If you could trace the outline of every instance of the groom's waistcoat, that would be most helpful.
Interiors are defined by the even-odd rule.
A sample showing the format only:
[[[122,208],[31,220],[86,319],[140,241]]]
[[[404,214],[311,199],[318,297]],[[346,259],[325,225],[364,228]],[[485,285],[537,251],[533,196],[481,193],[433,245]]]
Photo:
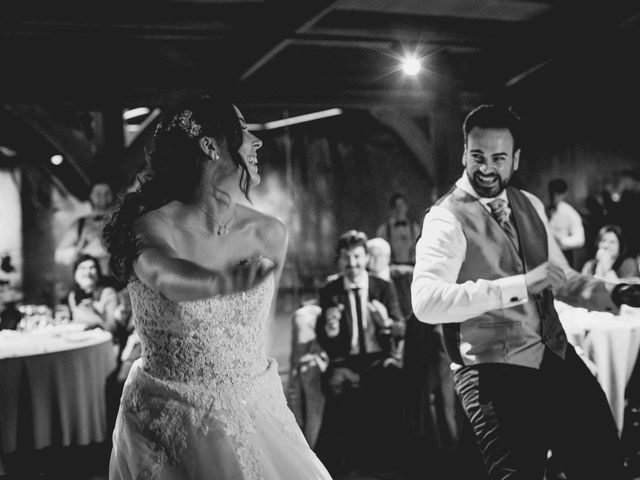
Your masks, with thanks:
[[[507,363],[536,368],[541,364],[545,345],[555,353],[564,358],[566,347],[566,337],[553,305],[553,295],[549,288],[541,293],[529,297],[529,302],[513,307],[490,311],[460,323],[443,325],[446,349],[454,362],[466,365],[485,363]],[[451,211],[461,225],[466,239],[466,251],[457,280],[458,284],[481,279],[492,280],[525,273],[548,260],[548,243],[546,229],[535,208],[521,191],[508,186],[507,193],[514,223],[519,236],[519,252],[501,226],[479,201],[459,188],[455,188],[439,201],[439,205]]]

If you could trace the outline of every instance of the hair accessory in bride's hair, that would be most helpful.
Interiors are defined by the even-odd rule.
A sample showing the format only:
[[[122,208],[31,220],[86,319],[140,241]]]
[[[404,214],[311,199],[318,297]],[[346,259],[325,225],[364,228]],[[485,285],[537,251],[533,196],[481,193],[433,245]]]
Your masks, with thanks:
[[[180,113],[174,116],[166,129],[168,131],[177,126],[187,134],[190,138],[194,138],[198,136],[201,131],[201,127],[196,121],[192,119],[193,113],[192,111],[187,109]]]

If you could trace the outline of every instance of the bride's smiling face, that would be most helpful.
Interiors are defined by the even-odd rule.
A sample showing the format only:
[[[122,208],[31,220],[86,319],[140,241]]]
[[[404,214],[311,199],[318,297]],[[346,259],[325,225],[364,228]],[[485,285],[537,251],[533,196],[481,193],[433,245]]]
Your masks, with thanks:
[[[261,148],[263,142],[254,135],[248,129],[247,123],[238,108],[234,106],[237,115],[243,132],[243,141],[238,151],[248,170],[250,177],[250,185],[254,186],[260,183],[260,176],[258,172],[258,163],[257,150]]]

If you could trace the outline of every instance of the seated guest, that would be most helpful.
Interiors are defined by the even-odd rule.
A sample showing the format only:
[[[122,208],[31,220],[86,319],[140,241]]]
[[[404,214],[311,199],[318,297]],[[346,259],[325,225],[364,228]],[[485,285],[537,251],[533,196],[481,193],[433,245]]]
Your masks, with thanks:
[[[351,229],[339,238],[336,250],[340,275],[320,290],[321,313],[316,324],[316,333],[319,344],[328,354],[329,366],[323,377],[326,400],[325,415],[316,450],[329,469],[338,474],[358,467],[371,466],[372,461],[390,459],[397,442],[390,434],[396,426],[394,406],[399,371],[393,364],[386,361],[392,358],[393,340],[401,338],[404,333],[404,322],[393,288],[389,282],[367,273],[366,269],[369,259],[366,234]]]
[[[287,402],[295,417],[309,445],[314,448],[321,425],[325,401],[324,395],[321,389],[321,374],[326,371],[328,360],[327,356],[317,342],[315,330],[317,319],[321,313],[320,307],[314,303],[304,301],[302,306],[295,311],[292,316],[292,339],[290,361],[290,373],[286,390]]]
[[[391,246],[385,239],[378,237],[368,240],[366,245],[369,253],[369,260],[367,268],[369,273],[390,282],[398,302],[403,317],[406,321],[411,314],[410,298],[409,296],[410,288],[402,292],[398,289],[403,287],[402,277],[396,274],[391,266]],[[392,354],[393,360],[400,368],[402,364],[403,341],[402,337],[398,339],[392,339]],[[412,267],[403,265],[402,267],[410,268]],[[410,286],[410,280],[408,285]]]
[[[72,320],[86,324],[86,328],[99,327],[109,331],[113,334],[117,332],[119,325],[116,319],[116,312],[118,305],[117,293],[112,287],[104,286],[102,282],[102,274],[99,262],[95,257],[84,253],[76,261],[74,267],[74,281],[72,290],[67,297]]]
[[[640,274],[636,260],[626,255],[626,243],[621,229],[618,225],[604,225],[599,231],[596,240],[596,246],[597,250],[594,258],[587,261],[583,267],[582,273],[592,275],[601,279],[616,282],[622,280],[637,280]]]
[[[371,274],[391,282],[390,272],[391,254],[391,246],[386,240],[380,237],[376,237],[368,240],[366,245],[369,253],[369,260],[367,268]]]
[[[410,289],[413,272],[413,266],[402,264],[391,264],[391,246],[386,240],[380,237],[368,239],[367,243],[370,259],[368,265],[368,270],[372,274],[390,282],[395,289],[399,303],[403,318],[407,319],[412,315],[412,311],[410,295]]]

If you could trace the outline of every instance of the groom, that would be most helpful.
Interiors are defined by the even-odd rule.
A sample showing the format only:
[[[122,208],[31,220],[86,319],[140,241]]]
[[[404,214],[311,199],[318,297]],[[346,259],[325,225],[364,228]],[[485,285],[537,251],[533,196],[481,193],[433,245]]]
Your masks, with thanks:
[[[543,478],[548,451],[553,450],[569,479],[624,479],[623,462],[617,430],[606,398],[598,383],[570,345],[554,307],[554,297],[574,305],[592,309],[616,312],[621,302],[636,303],[638,292],[628,285],[610,285],[572,270],[550,232],[543,204],[536,196],[509,186],[512,175],[519,168],[521,132],[520,120],[511,109],[494,105],[484,105],[471,112],[464,122],[464,172],[453,188],[427,212],[416,248],[416,262],[412,287],[412,304],[417,319],[430,324],[443,324],[446,348],[457,369],[454,375],[455,389],[474,430],[490,479]]]

